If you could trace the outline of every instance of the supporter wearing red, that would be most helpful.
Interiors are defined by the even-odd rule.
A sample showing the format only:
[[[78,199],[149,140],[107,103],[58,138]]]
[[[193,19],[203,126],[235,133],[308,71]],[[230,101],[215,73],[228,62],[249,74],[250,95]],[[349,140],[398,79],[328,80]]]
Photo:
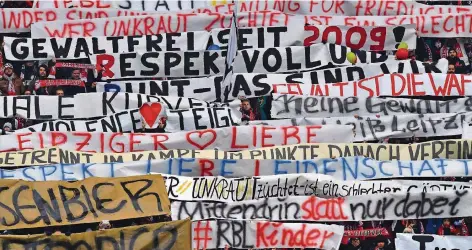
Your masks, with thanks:
[[[376,243],[375,243],[374,247],[371,248],[371,250],[393,250],[392,246],[386,238],[382,236],[378,236],[376,239]]]
[[[21,80],[20,77],[13,72],[13,66],[9,63],[7,63],[3,68],[3,74],[1,78],[0,79],[0,90],[2,93],[2,95],[10,95],[8,96],[17,95],[21,95],[23,91],[23,85]]]
[[[28,89],[31,93],[34,91],[38,94],[47,94],[52,93],[52,89],[50,88],[40,88],[39,85],[39,80],[42,80],[55,79],[55,74],[50,74],[55,70],[51,69],[53,68],[55,64],[55,60],[53,59],[46,64],[46,63],[41,63],[38,68],[38,72],[29,83],[28,85]]]

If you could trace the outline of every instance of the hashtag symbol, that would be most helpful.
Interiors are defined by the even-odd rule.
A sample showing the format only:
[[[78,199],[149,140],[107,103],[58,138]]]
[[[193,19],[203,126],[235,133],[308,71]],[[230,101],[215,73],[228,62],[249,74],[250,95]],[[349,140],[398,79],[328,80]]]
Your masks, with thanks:
[[[188,181],[183,182],[176,191],[178,194],[182,194],[191,186],[192,182],[191,180],[186,180]]]
[[[212,230],[210,226],[210,221],[199,221],[195,223],[197,224],[196,225],[193,230],[194,232],[193,242],[196,244],[196,248],[197,250],[202,249],[207,249],[208,245],[208,241],[211,241],[212,239],[209,234]],[[201,236],[201,232],[203,232],[203,237]],[[202,225],[205,224],[204,226]]]

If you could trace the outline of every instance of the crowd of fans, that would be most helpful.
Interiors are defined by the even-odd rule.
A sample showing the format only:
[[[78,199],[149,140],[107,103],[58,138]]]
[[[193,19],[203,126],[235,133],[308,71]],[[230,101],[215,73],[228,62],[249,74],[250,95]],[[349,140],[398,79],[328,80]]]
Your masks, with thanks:
[[[88,60],[80,60],[66,61],[78,67],[59,67],[55,59],[47,61],[30,61],[24,62],[8,61],[3,55],[3,36],[20,37],[28,37],[29,33],[19,34],[0,34],[0,95],[4,96],[23,95],[54,95],[61,96],[87,92],[95,92],[96,82],[100,81],[100,73],[87,66]],[[358,232],[366,232],[362,235],[345,236],[341,250],[394,250],[395,233],[429,234],[469,236],[469,230],[472,226],[472,218],[441,218],[437,219],[389,221],[348,222],[342,223],[346,230],[364,230],[381,229],[374,232],[383,232],[372,234],[368,231],[356,231]],[[427,62],[432,62],[442,58],[447,58],[449,64],[447,73],[472,74],[472,41],[466,41],[453,38],[436,39],[424,38],[418,38],[416,50],[411,53],[411,59]],[[170,220],[169,217],[154,217],[119,221],[115,222],[103,221],[99,224],[78,225],[62,227],[6,231],[2,234],[28,234],[45,233],[49,235],[54,234],[68,234],[96,230],[104,230],[116,227],[122,227]],[[260,97],[248,99],[241,98],[242,121],[266,120],[270,119],[270,107],[271,97]],[[19,117],[14,117],[7,119],[0,119],[0,128],[3,133],[29,126],[38,121],[28,121]],[[84,87],[78,86],[59,86],[41,87],[39,81],[52,79],[80,80],[84,82]],[[30,8],[32,1],[0,1],[0,7],[7,8]],[[439,138],[384,139],[379,142],[383,143],[415,143]],[[472,1],[422,1],[427,4],[456,4],[471,5]],[[163,132],[165,128],[165,118],[163,118],[158,129],[151,132]],[[454,179],[454,181],[468,181],[468,178]],[[447,137],[447,139],[455,139],[459,137]],[[465,46],[460,46],[461,41]]]

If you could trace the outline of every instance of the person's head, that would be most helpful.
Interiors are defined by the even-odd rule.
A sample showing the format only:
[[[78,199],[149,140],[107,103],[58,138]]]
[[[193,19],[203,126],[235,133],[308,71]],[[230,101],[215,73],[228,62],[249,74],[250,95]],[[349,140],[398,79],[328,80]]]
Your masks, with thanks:
[[[8,122],[3,125],[3,129],[6,133],[7,132],[12,130],[12,124],[9,122]]]
[[[29,90],[25,90],[24,95],[31,95],[31,91]]]
[[[439,49],[440,48],[442,47],[442,43],[441,40],[437,39],[439,40],[436,40],[435,45],[435,47]]]
[[[80,80],[80,69],[73,69],[72,73],[71,74],[71,78],[75,80]]]
[[[352,238],[351,240],[351,244],[355,247],[356,247],[360,245],[360,238]]]
[[[251,109],[251,105],[248,99],[245,99],[241,100],[241,108],[246,111],[250,110]]]
[[[457,53],[455,49],[450,49],[449,52],[449,57],[454,58],[458,57],[457,56]]]
[[[6,63],[3,68],[4,74],[9,77],[12,76],[13,72],[13,68],[12,64],[8,63]]]
[[[64,90],[61,88],[57,88],[55,93],[56,93],[57,96],[64,96]]]
[[[447,227],[450,226],[450,222],[451,224],[450,219],[446,218],[444,219],[443,220],[443,225]]]
[[[455,65],[454,64],[450,64],[448,65],[448,69],[447,73],[450,74],[454,74],[455,72]]]
[[[380,248],[384,248],[385,246],[385,242],[384,241],[381,241],[377,242],[377,247]]]
[[[109,221],[107,220],[102,220],[99,225],[99,229],[100,231],[104,230],[111,229],[111,225]]]
[[[406,227],[403,232],[404,233],[413,233],[413,229],[410,227]]]
[[[48,76],[47,75],[47,67],[46,65],[43,65],[39,66],[39,76],[44,77]]]

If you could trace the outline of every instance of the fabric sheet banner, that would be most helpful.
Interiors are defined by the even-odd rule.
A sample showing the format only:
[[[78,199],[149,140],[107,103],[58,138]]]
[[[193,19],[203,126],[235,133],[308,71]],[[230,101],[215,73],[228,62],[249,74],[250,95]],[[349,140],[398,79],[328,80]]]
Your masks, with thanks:
[[[200,221],[192,223],[192,231],[193,249],[197,250],[216,249],[222,249],[229,247],[238,249],[297,248],[315,247],[321,249],[338,249],[341,243],[344,231],[343,226],[333,225],[314,224],[302,223],[281,223],[265,221],[233,220],[214,220],[212,221]]]
[[[273,84],[273,92],[281,94],[307,95],[314,96],[351,96],[362,97],[389,96],[465,96],[472,95],[472,77],[464,74],[384,74],[367,78],[357,81],[315,85],[280,83],[282,84]]]
[[[230,127],[239,125],[241,122],[242,113],[239,111],[234,111],[231,108],[218,107],[214,108],[198,108],[190,109],[170,110],[166,110],[166,121],[165,132],[174,132],[198,130],[217,128]]]
[[[72,183],[64,181],[32,182],[13,180],[0,180],[0,207],[1,215],[0,228],[3,230],[52,226],[91,223],[106,220],[120,220],[128,218],[135,218],[159,215],[170,215],[169,207],[170,202],[166,193],[164,180],[160,174],[119,178],[90,178]],[[26,214],[22,208],[29,207]],[[91,196],[94,202],[90,202]],[[103,202],[109,205],[103,206]]]
[[[140,132],[143,128],[143,120],[144,116],[141,114],[140,109],[132,109],[128,110],[122,111],[99,119],[85,120],[57,120],[47,121],[10,132],[11,135],[35,132],[59,131],[64,132],[117,132],[121,133],[134,132]],[[157,125],[152,125],[151,128],[157,128]],[[154,116],[153,114],[148,116]]]
[[[209,102],[222,102],[222,96],[223,92],[226,88],[223,82],[223,76],[209,76],[211,77],[196,78],[169,80],[160,81],[156,80],[143,80],[135,81],[131,80],[127,81],[114,81],[109,83],[103,82],[98,82],[96,86],[97,92],[118,92],[137,93],[149,95],[166,96],[174,96],[190,98],[195,98],[202,101]],[[268,94],[271,86],[265,83],[265,91],[261,92],[261,96]],[[236,97],[231,100],[237,99]]]
[[[191,231],[192,225],[190,220],[181,220],[175,221],[110,229],[102,231],[94,231],[82,233],[74,233],[69,236],[63,235],[55,235],[48,236],[44,234],[23,236],[19,235],[0,235],[0,241],[1,249],[13,249],[22,250],[30,249],[31,245],[48,249],[60,248],[67,249],[75,249],[79,244],[81,248],[85,249],[108,250],[116,250],[118,246],[122,246],[128,249],[144,249],[151,247],[154,249],[167,249],[172,250],[191,249]]]
[[[384,116],[369,116],[318,118],[309,118],[291,119],[277,120],[255,121],[250,121],[249,124],[255,125],[286,126],[295,125],[293,126],[312,125],[332,125],[337,124],[352,125],[355,133],[354,141],[369,141],[378,140],[386,138],[401,138],[422,137],[449,136],[462,135],[464,126],[468,126],[469,123],[472,123],[472,112],[465,113],[451,113],[429,114],[415,114]]]
[[[317,70],[298,73],[280,74],[255,74],[257,73],[234,74],[232,80],[232,84],[245,87],[246,91],[246,96],[250,94],[249,90],[261,88],[261,86],[285,83],[296,83],[313,84],[334,83],[355,81],[376,76],[380,74],[401,73],[413,73],[417,74],[428,73],[447,73],[448,63],[447,59],[441,59],[432,64],[415,61],[408,61],[388,60],[382,63],[360,64],[352,66],[341,67],[321,70]],[[236,93],[232,93],[233,98]],[[257,87],[249,87],[254,85]]]
[[[174,200],[191,201],[202,200],[228,202],[228,201],[235,202],[247,200],[255,200],[276,197],[299,196],[314,196],[326,198],[401,192],[429,192],[446,191],[470,189],[472,185],[465,182],[443,182],[437,181],[423,182],[408,180],[368,181],[342,181],[336,180],[325,175],[309,174],[290,174],[288,175],[278,175],[254,177],[246,177],[231,179],[226,179],[223,177],[193,177],[173,176],[169,175],[165,176],[169,199]]]
[[[246,219],[255,220],[262,219],[274,221],[363,221],[389,220],[443,218],[467,217],[472,214],[470,207],[472,203],[472,193],[467,190],[455,191],[434,192],[426,193],[396,193],[341,197],[328,199],[311,196],[289,196],[285,198],[271,198],[256,200],[220,203],[199,201],[174,201],[171,203],[172,219],[177,220],[190,217],[193,221],[211,219]]]
[[[46,0],[36,0],[33,6],[36,8],[70,8],[74,7],[87,8],[112,9],[132,10],[139,11],[181,11],[185,10],[189,11],[196,8],[202,8],[211,6],[211,1],[197,1],[193,0],[177,1],[172,1],[164,0],[166,1],[156,0],[148,0],[140,2],[139,1],[117,0],[111,1],[95,0],[91,0],[86,2],[82,1],[70,1],[72,2],[62,1],[57,2]]]
[[[294,26],[288,26],[266,27],[242,28],[238,28],[238,37],[241,42],[238,49],[247,49],[276,47],[297,46],[302,45],[306,46],[317,43],[331,43],[346,46],[353,49],[371,51],[377,51],[396,50],[398,44],[396,37],[398,36],[402,37],[401,41],[407,43],[409,49],[416,49],[416,31],[414,25],[402,26],[395,27],[389,26],[378,27],[366,26],[360,27],[338,26],[305,26],[298,25]],[[225,30],[217,29],[211,32],[213,42],[223,49],[227,48],[229,36],[229,32]]]
[[[132,53],[90,55],[91,64],[97,65],[97,70],[103,70],[102,75],[103,79],[113,79],[147,77],[189,77],[218,75],[224,73],[224,64],[226,52],[221,50],[217,51],[206,50],[206,51],[147,52],[143,51]],[[233,64],[234,73],[266,73],[291,72],[322,67],[331,63],[335,65],[350,65],[346,55],[351,49],[344,46],[332,44],[317,44],[310,46],[300,46],[239,50]],[[386,61],[394,58],[383,53],[360,51],[356,51],[360,63],[377,63]],[[204,63],[196,65],[196,61]]]
[[[98,54],[125,53],[137,51],[176,51],[199,50],[205,50],[211,34],[205,31],[198,31],[196,32],[170,33],[159,34],[152,36],[105,37],[88,37],[58,38],[23,38],[5,37],[5,55],[8,60],[44,60],[54,58],[62,60],[68,60],[82,58],[88,58],[90,54]]]
[[[46,96],[42,95],[36,96],[0,96],[0,118],[7,118],[15,116],[19,116],[26,119],[48,120],[57,119],[70,119],[95,118],[113,115],[117,113],[140,108],[146,103],[160,103],[167,110],[172,110],[208,107],[227,107],[239,109],[240,101],[236,101],[229,103],[211,103],[189,98],[170,96],[157,96],[128,93],[84,93],[73,96]]]
[[[5,55],[8,60],[43,60],[53,58],[67,60],[74,58],[87,58],[91,54],[127,53],[137,51],[155,52],[160,51],[183,51],[206,50],[210,35],[214,44],[226,51],[229,39],[229,29],[216,29],[209,32],[201,31],[157,34],[159,35],[116,37],[84,37],[62,38],[25,38],[5,37]],[[297,26],[289,27],[285,26],[271,27],[239,28],[238,37],[240,41],[239,49],[249,49],[309,45],[324,42],[342,45],[355,49],[374,51],[395,50],[398,43],[395,38],[401,33],[403,37],[402,42],[407,43],[409,49],[416,49],[416,31],[413,25],[395,27],[359,27],[337,26]]]
[[[152,105],[147,105],[147,109],[132,109],[119,112],[100,119],[86,120],[59,120],[49,121],[34,125],[21,129],[13,131],[14,134],[30,132],[44,132],[48,131],[67,132],[116,132],[120,133],[139,132],[145,129],[153,129],[158,128],[163,116],[166,118],[165,123],[165,132],[175,132],[207,129],[228,127],[235,126],[241,123],[241,112],[224,107],[171,110],[164,109],[160,103],[152,103]]]
[[[244,174],[251,175],[257,173],[248,168],[255,165],[253,160],[239,160],[235,163],[225,165],[225,170],[232,171],[230,175],[241,175],[242,177],[231,179],[217,175],[222,173],[215,171],[199,172],[206,175],[215,175],[215,177],[205,176],[189,176],[199,174],[197,167],[199,163],[221,166],[221,160],[180,161],[182,159],[144,161],[127,164],[119,163],[113,165],[107,164],[77,164],[66,166],[57,165],[0,170],[0,178],[5,179],[19,179],[27,181],[63,180],[65,181],[80,180],[91,177],[114,177],[152,174],[169,171],[178,175],[177,164],[182,164],[182,168],[189,171],[181,171],[184,176],[164,174],[168,195],[171,200],[191,201],[196,200],[221,201],[238,201],[263,199],[273,197],[300,196],[308,196],[313,195],[326,198],[401,192],[432,192],[471,189],[472,184],[465,182],[431,181],[402,180],[372,181],[377,178],[386,178],[385,174],[377,174],[368,181],[359,181],[367,178],[362,169],[359,173],[349,173],[351,167],[367,168],[366,164],[372,160],[356,159],[347,159],[334,163],[328,162],[328,167],[334,167],[350,174],[348,175],[340,176],[334,172],[319,171],[324,174],[309,173],[285,174],[273,173],[279,175],[265,175],[249,177],[245,177]],[[468,176],[469,161],[443,160],[444,173],[429,173],[420,165],[436,167],[441,163],[430,160],[413,162],[415,177],[420,176],[426,177],[435,176]],[[400,167],[409,163],[405,162],[388,162],[381,166],[382,171],[393,173],[389,178],[405,177],[409,174],[398,175]],[[278,163],[280,167],[285,163],[275,160],[260,160],[259,166],[267,167],[267,171],[263,171],[259,174],[267,174]],[[374,162],[371,166],[375,166],[375,171],[379,171],[378,162]],[[347,181],[335,179],[339,177],[351,180]],[[316,164],[320,162],[313,159],[312,163]],[[287,173],[295,169],[285,169]],[[165,169],[164,164],[172,168]],[[343,163],[352,165],[341,165]]]
[[[112,18],[104,18],[89,20],[60,20],[52,22],[37,22],[31,25],[32,37],[70,37],[77,36],[81,37],[98,36],[122,36],[145,35],[154,35],[162,33],[184,32],[202,30],[209,30],[217,28],[230,28],[232,14],[200,14],[178,13],[172,15],[166,14],[158,15]],[[313,25],[340,26],[397,26],[415,24],[418,36],[423,37],[451,38],[472,36],[472,30],[466,28],[472,25],[471,21],[467,13],[461,14],[438,14],[403,16],[363,16],[299,15],[293,15],[277,12],[240,12],[238,16],[238,26],[243,27],[274,26],[282,25],[287,26],[298,26],[302,27],[306,24]],[[124,29],[127,26],[131,28]]]
[[[422,235],[410,234],[397,234],[395,239],[396,249],[410,249],[412,248],[422,250],[450,249],[459,250],[468,250],[472,244],[472,236],[455,236],[449,235],[445,236],[435,235],[428,235],[420,234]]]
[[[327,1],[325,0],[313,2],[309,1],[301,1],[283,2],[261,0],[257,1],[244,1],[238,2],[238,5],[233,4],[217,5],[213,7],[202,8],[198,11],[207,12],[229,13],[236,9],[240,11],[257,11],[274,10],[284,12],[288,14],[309,15],[317,15],[344,16],[385,16],[408,15],[428,15],[446,13],[456,14],[459,13],[468,13],[472,10],[469,6],[441,5],[428,5],[413,1],[401,0],[390,2],[369,2],[369,4],[359,0],[341,1]],[[135,10],[151,10],[149,9],[138,9]],[[258,4],[253,4],[253,2],[258,2]],[[46,0],[40,0],[41,2]]]
[[[211,1],[165,1],[149,0],[144,2],[140,2],[121,0],[109,2],[104,2],[100,0],[96,0],[84,2],[53,2],[46,0],[37,0],[35,3],[36,8],[68,8],[72,7],[91,8],[113,8],[129,10],[148,11],[179,11],[197,8],[194,11],[198,13],[216,13],[227,14],[232,12],[236,8],[239,12],[256,11],[279,11],[291,14],[331,15],[352,16],[384,16],[407,15],[427,15],[445,13],[469,13],[472,9],[467,6],[427,5],[412,1],[399,0],[392,2],[374,2],[367,4],[359,0],[343,1],[336,2],[330,1],[309,2],[305,1],[298,1],[284,2],[260,0],[258,1],[241,1],[236,5],[223,0]],[[256,2],[259,4],[252,4]]]
[[[318,84],[327,83],[336,83],[363,79],[367,77],[372,77],[377,76],[380,72],[387,73],[427,73],[434,72],[439,73],[447,71],[448,63],[447,59],[440,59],[437,64],[422,63],[417,61],[402,61],[388,60],[383,63],[361,64],[358,66],[349,66],[301,73],[281,74],[241,73],[234,73],[232,77],[230,86],[223,86],[223,76],[217,76],[159,81],[150,80],[132,81],[116,81],[109,83],[101,82],[97,83],[97,92],[120,92],[137,93],[162,96],[175,96],[193,98],[208,102],[222,102],[222,93],[224,101],[230,101],[238,98],[244,96],[248,98],[269,95],[271,92],[273,84],[280,84],[281,82],[290,83]]]
[[[63,132],[19,133],[0,136],[0,151],[18,151],[54,147],[70,150],[97,153],[117,153],[160,150],[177,149],[214,149],[232,151],[238,150],[286,145],[323,142],[327,143],[348,142],[353,142],[354,137],[352,126],[342,125],[333,125],[317,126],[303,126],[299,127],[289,126],[272,127],[264,126],[236,126],[195,131],[168,133],[124,133],[80,132]]]
[[[455,113],[468,112],[472,112],[472,97],[467,97],[444,101],[438,100],[409,99],[401,98],[382,98],[370,97],[366,98],[352,97],[334,97],[273,94],[273,99],[271,105],[271,117],[279,119],[284,118],[297,119],[291,123],[297,124],[303,123],[303,119],[311,117],[321,118],[326,117],[363,116],[370,116],[375,115],[376,117],[409,114]]]
[[[52,8],[44,9],[20,8],[2,8],[0,11],[0,33],[7,33],[30,32],[30,27],[33,23],[45,21],[50,22],[60,20],[64,21],[69,20],[73,20],[88,19],[130,16],[143,15],[147,14],[146,12],[111,9],[91,9],[93,8],[83,9],[78,8],[70,9],[56,9]]]
[[[104,157],[104,161],[113,162],[105,164],[98,163],[97,157],[86,153],[76,154],[69,158],[63,152],[61,160],[63,164],[47,166],[31,167],[13,170],[7,169],[0,169],[0,178],[34,180],[73,180],[96,176],[101,177],[117,177],[130,175],[155,173],[194,177],[199,176],[213,176],[236,177],[306,173],[325,174],[339,180],[366,180],[371,179],[417,177],[444,177],[471,176],[469,170],[471,161],[459,160],[443,160],[393,161],[378,161],[368,158],[357,157],[339,158],[339,160],[324,159],[314,160],[243,160],[221,160],[201,158],[168,158],[164,160],[147,160],[136,156],[135,161],[129,161],[123,157]],[[6,167],[15,167],[12,162],[16,155],[11,153],[6,155],[10,159],[1,166]],[[39,154],[30,165],[39,164],[45,165],[47,162]],[[81,156],[91,163],[76,164]],[[18,165],[27,165],[22,163],[20,157]],[[184,157],[187,155],[178,155],[175,157]],[[56,159],[51,157],[51,161]]]
[[[228,160],[247,159],[253,159],[302,160],[306,159],[360,156],[364,156],[379,160],[408,160],[445,158],[450,159],[470,159],[472,155],[472,145],[470,140],[442,140],[440,141],[433,141],[411,145],[397,144],[370,144],[366,143],[348,144],[339,143],[335,144],[322,143],[318,144],[303,144],[247,150],[237,152],[214,150],[189,150],[185,149],[173,150],[147,151],[131,153],[114,154],[106,153],[93,153],[63,150],[59,148],[52,148],[32,151],[6,152],[0,154],[0,166],[7,167],[43,165],[62,163],[66,164],[85,163],[106,163],[175,158],[189,158],[191,163],[196,159],[224,159]],[[260,169],[255,167],[256,176]],[[214,168],[210,165],[210,169]]]

